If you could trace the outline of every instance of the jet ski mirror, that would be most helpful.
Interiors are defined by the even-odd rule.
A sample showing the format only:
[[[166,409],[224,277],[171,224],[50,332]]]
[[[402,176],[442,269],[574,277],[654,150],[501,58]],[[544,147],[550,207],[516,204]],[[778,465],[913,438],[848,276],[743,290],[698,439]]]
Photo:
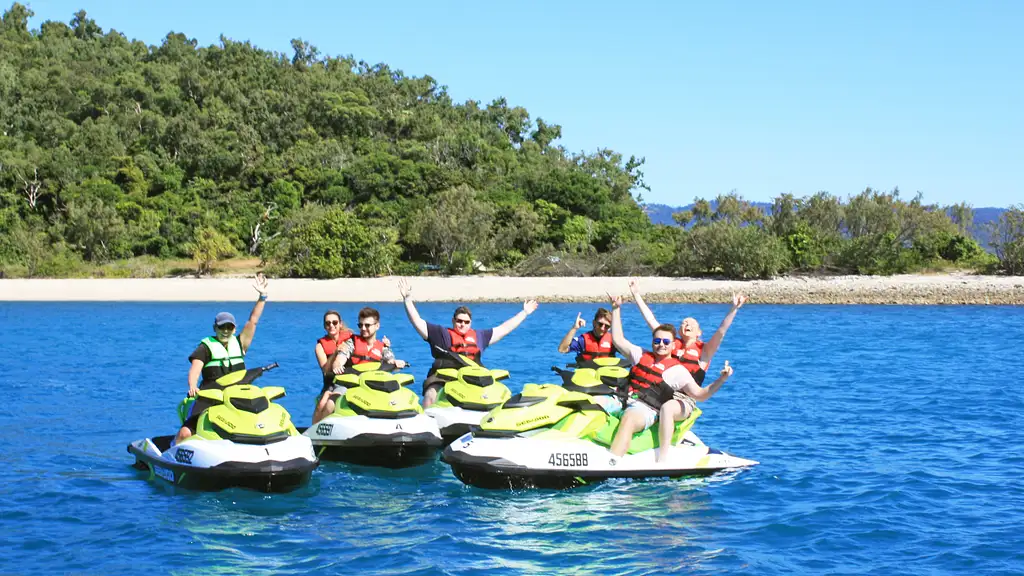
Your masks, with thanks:
[[[284,387],[274,386],[261,388],[265,396],[268,401],[272,401],[278,398],[284,397],[286,395]]]
[[[215,389],[207,389],[205,390],[199,390],[198,396],[206,399],[216,403],[223,403],[223,390]]]

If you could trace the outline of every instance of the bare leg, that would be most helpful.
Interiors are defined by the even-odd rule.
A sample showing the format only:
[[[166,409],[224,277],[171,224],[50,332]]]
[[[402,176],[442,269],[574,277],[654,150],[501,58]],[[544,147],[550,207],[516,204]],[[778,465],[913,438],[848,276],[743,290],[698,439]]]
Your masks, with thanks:
[[[185,439],[189,438],[192,434],[191,430],[187,427],[183,426],[180,429],[175,439],[174,444],[177,445],[184,441]]]
[[[438,394],[438,387],[434,386],[430,386],[425,392],[422,400],[422,404],[423,408],[427,408],[436,402]]]
[[[626,452],[633,435],[644,427],[644,416],[639,410],[627,410],[624,414],[621,420],[610,450],[615,456],[622,457]]]
[[[313,415],[313,422],[314,424],[325,418],[334,412],[336,406],[334,401],[331,397],[331,393],[329,391],[324,393]]]
[[[683,409],[679,401],[671,400],[662,405],[659,415],[659,449],[656,460],[659,462],[663,462],[667,460],[671,447],[671,441],[675,426],[675,422],[680,419]]]

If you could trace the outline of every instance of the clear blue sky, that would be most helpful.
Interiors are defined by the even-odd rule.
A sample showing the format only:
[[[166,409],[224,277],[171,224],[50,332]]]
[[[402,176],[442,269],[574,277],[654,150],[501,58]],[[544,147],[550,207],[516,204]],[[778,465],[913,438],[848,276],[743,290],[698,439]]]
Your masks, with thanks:
[[[35,13],[33,28],[45,20],[69,21],[76,10],[84,9],[100,26],[157,45],[169,31],[181,32],[205,45],[218,43],[220,35],[291,55],[290,39],[301,37],[329,55],[348,55],[372,63],[384,62],[411,75],[432,75],[458,102],[472,99],[487,103],[499,96],[564,129],[561,144],[573,151],[592,151],[604,147],[646,158],[647,201],[677,205],[735,190],[748,199],[766,201],[785,191],[802,197],[823,189],[844,197],[870,187],[888,190],[898,185],[906,198],[921,190],[926,201],[944,204],[966,201],[977,207],[1024,203],[1024,2],[939,0],[739,2],[537,2],[281,2],[221,0],[163,2],[79,0],[38,0],[26,2]]]

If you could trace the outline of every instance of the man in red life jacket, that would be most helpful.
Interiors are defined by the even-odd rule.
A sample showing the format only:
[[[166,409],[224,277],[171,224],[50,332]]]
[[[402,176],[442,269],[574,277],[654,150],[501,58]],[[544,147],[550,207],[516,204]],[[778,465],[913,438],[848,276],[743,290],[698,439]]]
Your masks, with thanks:
[[[480,363],[482,354],[486,348],[502,339],[522,323],[526,317],[537,309],[538,305],[537,301],[532,299],[524,302],[522,310],[497,327],[478,330],[472,328],[472,316],[470,310],[464,306],[458,307],[453,314],[452,327],[448,328],[435,324],[428,323],[421,318],[411,298],[411,287],[405,279],[400,279],[399,289],[403,299],[408,318],[419,335],[430,344],[432,355],[435,359],[423,384],[423,408],[430,407],[436,400],[438,393],[445,384],[435,376],[435,372],[441,368],[461,366],[449,357],[445,351],[464,355]]]
[[[375,308],[365,307],[358,313],[358,323],[359,335],[346,330],[339,332],[336,349],[333,354],[332,366],[329,375],[331,381],[327,383],[325,374],[325,386],[313,416],[313,424],[335,412],[335,398],[344,393],[345,387],[334,384],[333,375],[343,373],[347,368],[357,364],[376,362],[393,365],[400,369],[406,366],[406,361],[396,359],[386,338],[377,339],[376,335],[380,327],[380,314]]]
[[[651,350],[644,350],[628,341],[623,334],[621,318],[622,297],[615,296],[611,298],[612,308],[612,326],[611,330],[614,347],[634,364],[630,372],[630,395],[610,449],[615,456],[622,457],[626,452],[633,434],[651,427],[660,417],[658,462],[667,459],[676,421],[684,419],[690,415],[693,407],[692,401],[704,401],[711,397],[724,383],[733,371],[727,365],[720,378],[710,385],[704,388],[697,384],[681,362],[672,356],[675,331],[672,325],[659,325],[653,329]],[[677,393],[682,399],[677,401]]]
[[[595,358],[615,356],[615,351],[610,334],[611,320],[611,313],[603,308],[598,308],[593,320],[594,328],[577,337],[576,332],[585,325],[585,320],[578,314],[575,323],[559,344],[558,351],[564,354],[570,352],[576,352],[576,362],[584,362]]]
[[[685,368],[690,372],[697,384],[702,384],[709,366],[737,313],[747,300],[744,294],[733,294],[732,307],[726,315],[712,338],[706,342],[699,339],[702,334],[699,323],[692,317],[684,318],[680,325],[679,337],[673,344],[673,356],[684,364]],[[643,299],[637,279],[631,279],[629,285],[633,297],[649,327],[654,328],[661,324]]]

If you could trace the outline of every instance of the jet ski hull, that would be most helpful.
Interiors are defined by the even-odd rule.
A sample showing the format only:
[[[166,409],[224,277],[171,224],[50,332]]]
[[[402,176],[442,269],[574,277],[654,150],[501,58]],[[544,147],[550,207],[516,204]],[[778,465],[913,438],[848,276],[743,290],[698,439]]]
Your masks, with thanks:
[[[468,485],[494,489],[550,488],[563,489],[601,482],[610,478],[674,478],[706,476],[725,470],[755,465],[757,462],[736,457],[706,446],[693,433],[688,433],[682,444],[674,447],[667,463],[656,462],[652,450],[615,459],[608,449],[595,443],[570,437],[554,440],[520,436],[501,438],[476,437],[470,433],[448,445],[440,460],[450,465],[456,477]]]
[[[435,419],[445,446],[449,444],[479,426],[482,419],[487,413],[486,411],[470,410],[460,407],[431,407],[424,411],[427,415]]]
[[[403,468],[417,466],[433,460],[442,444],[441,436],[436,424],[430,417],[420,414],[414,417],[393,419],[361,416],[331,416],[304,430],[302,434],[310,438],[318,457],[326,460],[341,461],[356,464],[393,468]]]
[[[240,445],[224,440],[197,440],[170,447],[173,436],[161,436],[134,441],[127,446],[127,451],[136,457],[133,468],[150,471],[150,479],[160,479],[178,487],[194,490],[209,490],[214,491],[235,487],[246,488],[263,492],[288,492],[304,486],[319,463],[307,439],[297,436],[276,443],[264,445]]]

